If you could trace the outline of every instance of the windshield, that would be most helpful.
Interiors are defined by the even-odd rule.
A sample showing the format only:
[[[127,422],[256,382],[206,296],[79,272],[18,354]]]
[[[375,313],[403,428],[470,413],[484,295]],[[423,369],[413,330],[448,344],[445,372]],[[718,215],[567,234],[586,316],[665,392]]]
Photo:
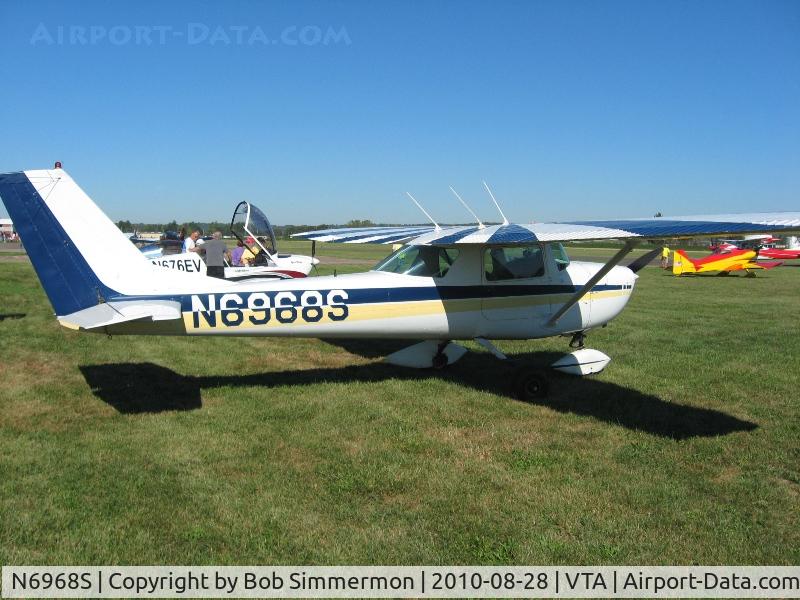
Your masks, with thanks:
[[[445,276],[457,258],[459,253],[458,249],[429,246],[404,246],[376,265],[373,270],[408,275],[440,278]]]
[[[243,201],[238,204],[234,212],[230,228],[233,235],[243,242],[246,247],[251,250],[265,250],[270,254],[277,254],[277,244],[273,229],[269,221],[262,211],[250,203]]]

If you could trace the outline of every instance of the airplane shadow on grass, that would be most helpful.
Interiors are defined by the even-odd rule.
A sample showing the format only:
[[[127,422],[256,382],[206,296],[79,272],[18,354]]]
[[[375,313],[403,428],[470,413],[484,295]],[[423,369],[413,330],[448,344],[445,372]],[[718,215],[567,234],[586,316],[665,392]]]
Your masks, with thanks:
[[[470,353],[457,363],[442,371],[422,371],[378,363],[337,368],[294,370],[245,375],[183,376],[167,368],[151,363],[134,363],[91,365],[79,367],[92,393],[123,414],[155,413],[174,410],[192,410],[202,407],[201,390],[225,386],[264,387],[304,386],[332,382],[357,382],[367,384],[391,379],[412,381],[432,377],[518,401],[513,392],[513,368],[486,354]],[[549,396],[534,403],[559,412],[585,416],[630,429],[676,440],[725,435],[733,432],[754,430],[757,425],[719,411],[667,402],[655,396],[593,378],[579,378],[552,372]],[[560,355],[553,353],[538,352],[514,356],[526,364],[542,366],[550,363]],[[336,344],[350,348],[357,354],[360,347],[371,355],[378,350],[375,345],[369,350],[360,342],[345,343],[340,341]],[[414,388],[409,386],[409,396],[415,396]]]

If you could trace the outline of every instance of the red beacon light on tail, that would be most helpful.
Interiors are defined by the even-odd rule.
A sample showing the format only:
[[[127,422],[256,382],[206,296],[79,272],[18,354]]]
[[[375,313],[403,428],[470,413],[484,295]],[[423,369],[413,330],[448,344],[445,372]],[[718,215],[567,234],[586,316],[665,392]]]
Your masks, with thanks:
[[[56,169],[62,169],[62,165],[61,161],[56,161],[54,167]]]

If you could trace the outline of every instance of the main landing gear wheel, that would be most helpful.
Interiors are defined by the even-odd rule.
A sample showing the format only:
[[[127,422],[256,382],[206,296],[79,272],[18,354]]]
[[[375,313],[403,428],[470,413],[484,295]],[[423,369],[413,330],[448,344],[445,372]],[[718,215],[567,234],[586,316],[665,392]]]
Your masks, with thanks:
[[[515,377],[515,393],[520,400],[527,402],[531,402],[546,397],[549,385],[548,378],[543,370],[529,367],[520,367],[517,371]]]
[[[438,345],[437,352],[433,357],[431,366],[435,370],[441,370],[448,366],[449,360],[446,354],[445,355],[445,350],[449,344],[449,340],[444,342],[442,342]]]
[[[435,355],[432,360],[432,368],[435,370],[441,370],[448,366],[449,363],[448,358],[445,354],[440,352]]]

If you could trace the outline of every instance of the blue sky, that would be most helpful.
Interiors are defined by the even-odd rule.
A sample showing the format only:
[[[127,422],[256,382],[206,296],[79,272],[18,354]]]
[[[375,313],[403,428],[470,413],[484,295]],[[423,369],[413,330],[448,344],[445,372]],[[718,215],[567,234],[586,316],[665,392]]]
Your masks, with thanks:
[[[0,4],[0,69],[2,76],[0,171],[50,167],[57,159],[113,220],[154,221],[227,219],[237,201],[247,199],[262,207],[275,223],[341,223],[353,218],[402,223],[425,220],[403,194],[409,190],[443,223],[470,220],[447,188],[451,184],[486,220],[496,217],[480,182],[486,178],[511,220],[520,221],[771,210],[800,210],[800,1],[476,2],[29,2],[6,0]]]

